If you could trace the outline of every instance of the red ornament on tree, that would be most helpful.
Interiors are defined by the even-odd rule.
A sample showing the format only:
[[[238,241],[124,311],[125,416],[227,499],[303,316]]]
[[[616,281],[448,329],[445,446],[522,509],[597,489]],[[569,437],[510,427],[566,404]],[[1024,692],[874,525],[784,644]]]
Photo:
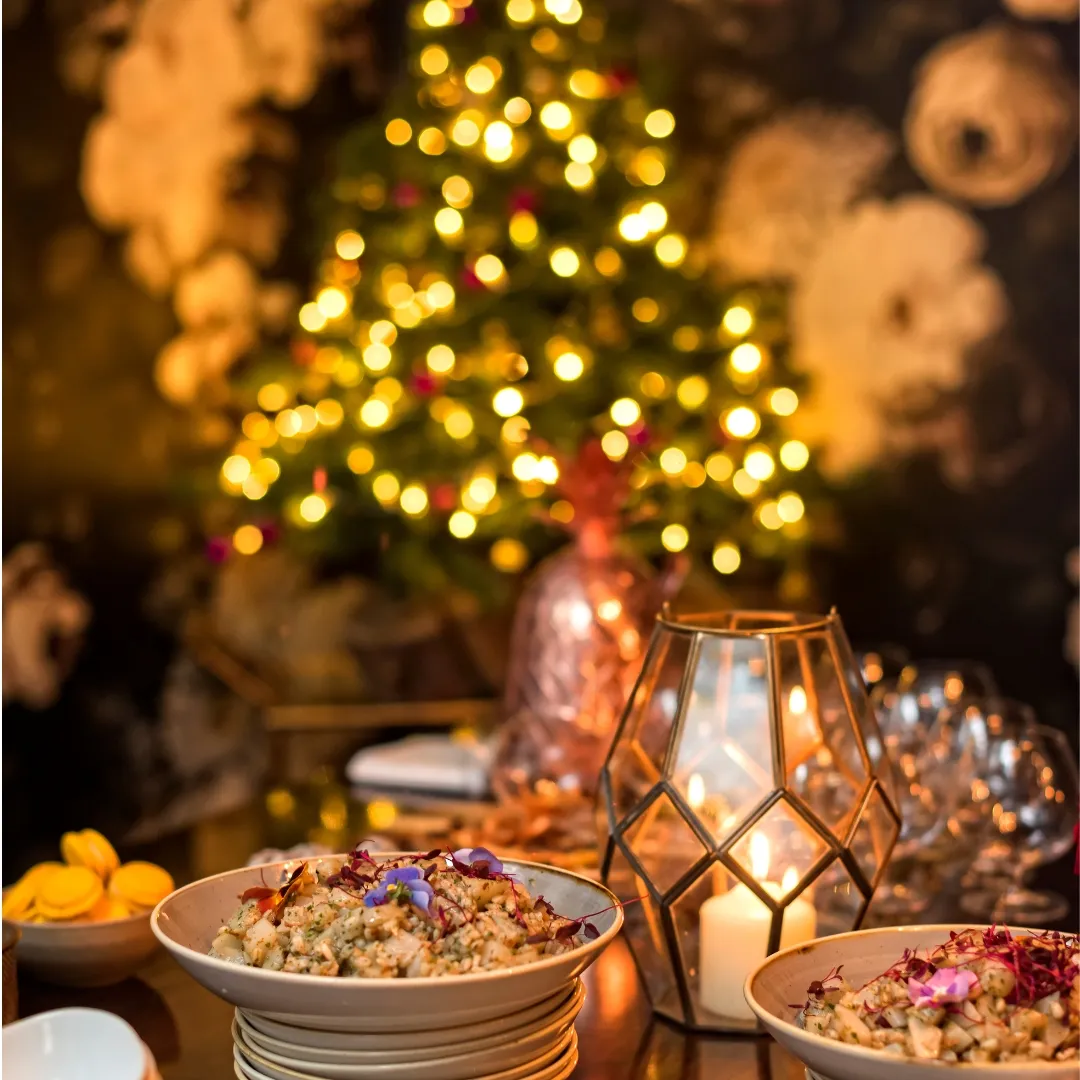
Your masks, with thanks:
[[[510,215],[519,212],[535,213],[539,205],[539,199],[535,190],[527,188],[518,188],[513,191],[508,199],[507,208]]]
[[[421,199],[421,192],[419,186],[404,180],[393,188],[393,199],[396,206],[407,209],[417,206]]]

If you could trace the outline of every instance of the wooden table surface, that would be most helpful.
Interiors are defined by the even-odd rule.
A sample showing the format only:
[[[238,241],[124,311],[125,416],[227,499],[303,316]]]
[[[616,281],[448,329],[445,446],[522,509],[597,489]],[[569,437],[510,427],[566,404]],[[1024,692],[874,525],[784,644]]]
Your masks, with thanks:
[[[768,1037],[706,1036],[691,1035],[653,1016],[626,943],[618,938],[586,974],[587,998],[576,1023],[581,1058],[573,1080],[805,1080],[802,1066]],[[153,1051],[164,1080],[229,1080],[233,1077],[230,1028],[233,1008],[197,984],[165,953],[160,951],[136,977],[111,988],[81,991],[42,985],[19,975],[19,1015],[23,1017],[49,1009],[78,1005],[110,1010],[130,1022]],[[152,858],[168,868],[179,882],[189,881],[241,865],[267,838],[258,812],[248,809],[208,821],[182,834],[137,851],[121,852],[127,858]],[[1075,899],[1076,885],[1070,860],[1060,860],[1046,881]],[[1075,928],[1075,908],[1064,928]],[[939,916],[929,919],[929,911],[922,921],[953,921]]]

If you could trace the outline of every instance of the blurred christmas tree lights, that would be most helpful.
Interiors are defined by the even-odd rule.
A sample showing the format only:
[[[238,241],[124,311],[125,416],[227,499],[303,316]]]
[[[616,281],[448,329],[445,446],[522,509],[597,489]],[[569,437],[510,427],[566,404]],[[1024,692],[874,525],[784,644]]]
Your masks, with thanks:
[[[671,227],[674,115],[647,102],[603,13],[574,0],[428,1],[411,7],[409,73],[382,120],[362,126],[342,146],[330,238],[313,297],[298,313],[299,331],[289,358],[263,358],[235,388],[242,410],[241,435],[221,469],[222,489],[249,502],[251,521],[266,521],[268,504],[316,550],[340,551],[380,531],[389,574],[420,588],[477,579],[479,565],[514,574],[551,543],[552,530],[576,530],[596,509],[560,488],[560,466],[598,444],[596,462],[626,479],[619,529],[646,554],[687,551],[722,575],[734,574],[749,558],[784,561],[808,533],[797,475],[810,462],[807,446],[786,438],[782,420],[798,408],[797,384],[786,370],[784,295],[767,287],[719,290],[686,237]],[[245,521],[234,534],[234,550],[250,554],[260,547]]]

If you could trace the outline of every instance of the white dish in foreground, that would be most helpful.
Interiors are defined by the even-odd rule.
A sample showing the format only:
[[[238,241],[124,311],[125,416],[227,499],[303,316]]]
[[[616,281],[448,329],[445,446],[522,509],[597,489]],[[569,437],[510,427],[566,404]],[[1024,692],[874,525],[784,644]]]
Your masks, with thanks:
[[[558,1044],[532,1060],[514,1067],[482,1075],[471,1072],[463,1074],[471,1080],[562,1080],[572,1072],[578,1058],[576,1033],[571,1028]],[[306,1071],[301,1072],[279,1066],[239,1045],[233,1045],[234,1061],[248,1080],[323,1080],[317,1074]],[[438,1063],[428,1062],[419,1067],[423,1080],[448,1080]],[[400,1077],[401,1073],[388,1073],[379,1069],[397,1069],[397,1066],[383,1067],[375,1066],[363,1074],[364,1080],[380,1080]],[[416,1066],[407,1074],[411,1080],[419,1074]]]
[[[206,955],[219,928],[236,909],[240,894],[266,880],[272,885],[283,880],[285,863],[235,870],[207,878],[175,891],[155,908],[151,918],[152,931],[187,972],[212,993],[246,1010],[255,1010],[287,1025],[345,1032],[405,1032],[470,1024],[508,1015],[551,997],[588,968],[619,932],[624,917],[614,897],[602,886],[567,871],[522,861],[504,861],[506,870],[515,874],[533,896],[543,894],[560,914],[573,919],[603,911],[592,920],[600,935],[567,953],[509,969],[452,976],[392,979],[333,978],[269,971],[226,962]],[[335,870],[346,856],[311,861]]]
[[[570,1007],[577,1000],[576,1012],[586,992],[581,980],[575,980],[551,997],[517,1012],[472,1024],[462,1024],[449,1028],[434,1028],[408,1033],[409,1045],[420,1049],[465,1040],[492,1038],[522,1030],[530,1025],[552,1019],[559,1010]],[[309,1053],[320,1050],[332,1052],[360,1052],[393,1049],[400,1046],[402,1037],[400,1032],[358,1033],[319,1030],[313,1027],[297,1027],[282,1023],[257,1012],[238,1009],[245,1023],[264,1036]]]
[[[1077,1061],[1037,1062],[955,1063],[902,1058],[859,1046],[844,1044],[804,1031],[797,1026],[792,1003],[805,1001],[810,982],[819,980],[838,965],[843,965],[843,976],[857,986],[881,974],[901,957],[905,948],[925,950],[948,941],[950,932],[970,929],[970,924],[880,928],[823,938],[774,954],[747,979],[744,990],[746,1001],[770,1034],[824,1080],[925,1080],[935,1074],[962,1074],[966,1080],[1063,1080],[1077,1077]]]
[[[457,1055],[497,1052],[509,1044],[517,1045],[521,1040],[545,1035],[552,1043],[573,1023],[584,1002],[585,990],[578,980],[573,993],[552,1010],[520,1026],[506,1025],[503,1030],[474,1037],[458,1037],[455,1029],[442,1029],[439,1033],[444,1041],[436,1044],[417,1046],[412,1033],[382,1036],[380,1047],[360,1049],[338,1048],[331,1040],[338,1040],[376,1037],[317,1033],[293,1029],[302,1035],[321,1034],[327,1040],[324,1045],[314,1046],[293,1041],[289,1029],[287,1038],[270,1037],[259,1029],[257,1018],[237,1009],[236,1020],[244,1042],[271,1059],[292,1067],[291,1062],[320,1063],[329,1065],[415,1063]]]
[[[147,1051],[137,1033],[121,1018],[105,1011],[85,1008],[67,1008],[39,1014],[4,1026],[2,1036],[3,1072],[12,1080],[144,1080],[151,1064]]]

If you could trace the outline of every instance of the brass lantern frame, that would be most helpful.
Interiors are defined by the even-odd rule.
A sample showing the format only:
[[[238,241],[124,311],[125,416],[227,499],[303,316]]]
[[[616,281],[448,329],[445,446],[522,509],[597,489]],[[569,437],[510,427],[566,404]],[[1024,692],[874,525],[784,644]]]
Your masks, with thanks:
[[[644,885],[659,918],[677,989],[683,1017],[657,1010],[687,1029],[699,1031],[756,1031],[759,1024],[726,1018],[723,1023],[699,1022],[672,908],[703,877],[719,866],[771,911],[767,956],[780,947],[784,911],[839,860],[862,898],[851,929],[859,929],[901,830],[895,784],[861,675],[835,608],[826,615],[762,611],[673,616],[667,604],[657,619],[643,662],[601,772],[600,789],[607,834],[601,861],[602,878],[607,883],[616,850]],[[711,835],[672,777],[704,641],[710,637],[759,639],[764,645],[773,790],[759,801],[721,842]],[[793,792],[786,769],[778,638],[795,639],[810,712],[819,716],[815,680],[811,676],[807,640],[824,636],[866,777],[842,840]],[[619,820],[612,789],[612,766],[628,724],[643,707],[639,694],[666,634],[691,638],[678,685],[677,704],[667,740],[659,778]],[[803,874],[796,888],[775,900],[732,852],[780,803],[820,841],[824,849]],[[665,796],[703,847],[703,854],[662,891],[627,839],[634,826]],[[875,798],[885,807],[893,828],[873,872],[868,875],[852,853],[856,836]],[[642,980],[653,997],[652,986],[641,961],[632,948]],[[869,746],[867,731],[877,743]]]

